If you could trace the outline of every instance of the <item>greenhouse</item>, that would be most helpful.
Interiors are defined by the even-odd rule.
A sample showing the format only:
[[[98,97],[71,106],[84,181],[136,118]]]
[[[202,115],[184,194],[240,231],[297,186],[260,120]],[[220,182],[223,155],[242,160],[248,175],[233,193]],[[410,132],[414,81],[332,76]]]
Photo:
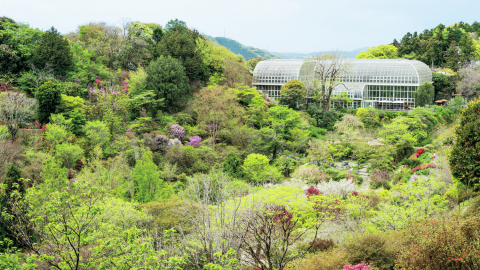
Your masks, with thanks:
[[[345,105],[350,108],[369,107],[388,110],[403,110],[409,107],[415,107],[415,103],[414,94],[422,83],[426,81],[432,82],[432,73],[429,67],[420,61],[404,59],[353,59],[348,60],[349,68],[341,77],[343,85],[337,86],[334,90],[332,96],[342,93],[346,93],[347,97],[354,100]],[[315,65],[315,61],[295,60],[273,59],[259,62],[254,70],[253,85],[265,95],[274,100],[280,98],[280,91],[283,84],[292,79],[298,79],[306,83],[314,77],[308,76],[314,69]]]

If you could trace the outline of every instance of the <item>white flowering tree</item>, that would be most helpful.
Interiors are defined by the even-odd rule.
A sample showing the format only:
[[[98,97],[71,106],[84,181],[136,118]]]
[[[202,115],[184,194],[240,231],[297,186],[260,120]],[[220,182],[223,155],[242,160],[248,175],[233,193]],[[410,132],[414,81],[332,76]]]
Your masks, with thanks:
[[[36,99],[28,98],[25,94],[13,91],[7,91],[9,92],[2,93],[0,101],[0,120],[1,124],[6,126],[10,135],[13,141],[20,126],[20,125],[24,124],[31,120],[35,112]]]

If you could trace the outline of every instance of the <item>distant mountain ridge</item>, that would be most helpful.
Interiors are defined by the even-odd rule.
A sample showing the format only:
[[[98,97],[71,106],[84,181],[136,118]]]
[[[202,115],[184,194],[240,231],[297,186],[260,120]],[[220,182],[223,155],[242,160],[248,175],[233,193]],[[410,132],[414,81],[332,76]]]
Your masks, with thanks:
[[[309,57],[326,54],[334,52],[335,51],[318,51],[320,52],[304,53],[290,53],[270,52],[273,54],[280,56],[281,58],[288,59],[303,59],[307,57]],[[338,51],[338,53],[342,54],[344,57],[349,58],[355,58],[359,53],[368,49],[370,47],[366,47],[362,48],[359,48],[352,51]]]
[[[234,40],[229,38],[219,37],[213,37],[203,34],[207,38],[231,50],[233,53],[242,55],[247,61],[252,58],[277,59],[304,59],[304,58],[323,54],[332,53],[332,51],[326,51],[307,53],[290,53],[270,52],[265,49],[260,49],[253,47],[244,45]],[[347,58],[354,58],[361,52],[369,48],[365,47],[349,51],[338,51]]]
[[[247,61],[251,58],[256,58],[275,59],[279,59],[280,57],[263,50],[249,46],[244,45],[234,40],[228,38],[220,37],[213,37],[206,35],[203,36],[210,39],[219,44],[230,49],[233,53],[242,55]]]

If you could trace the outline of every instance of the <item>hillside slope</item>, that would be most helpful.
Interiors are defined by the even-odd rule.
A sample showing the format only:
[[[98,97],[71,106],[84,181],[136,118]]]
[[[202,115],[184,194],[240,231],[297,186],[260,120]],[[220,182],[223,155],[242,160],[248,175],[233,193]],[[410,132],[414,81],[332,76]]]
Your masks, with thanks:
[[[234,40],[228,38],[220,37],[212,37],[207,35],[203,35],[206,37],[231,50],[233,53],[242,55],[247,61],[251,58],[255,58],[276,59],[281,58],[278,56],[263,50],[249,46],[244,45]]]

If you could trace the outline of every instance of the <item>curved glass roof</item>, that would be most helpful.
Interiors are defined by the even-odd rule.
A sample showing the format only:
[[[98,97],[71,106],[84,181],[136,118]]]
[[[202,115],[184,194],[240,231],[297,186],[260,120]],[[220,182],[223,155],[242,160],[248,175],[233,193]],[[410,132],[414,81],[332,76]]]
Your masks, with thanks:
[[[432,73],[429,67],[420,61],[404,59],[347,59],[351,63],[351,67],[343,76],[344,83],[369,84],[413,84],[418,85],[426,81],[432,82]],[[292,79],[299,79],[300,71],[306,70],[309,62],[302,60],[273,59],[259,62],[254,71],[253,85],[268,85],[283,84]]]

